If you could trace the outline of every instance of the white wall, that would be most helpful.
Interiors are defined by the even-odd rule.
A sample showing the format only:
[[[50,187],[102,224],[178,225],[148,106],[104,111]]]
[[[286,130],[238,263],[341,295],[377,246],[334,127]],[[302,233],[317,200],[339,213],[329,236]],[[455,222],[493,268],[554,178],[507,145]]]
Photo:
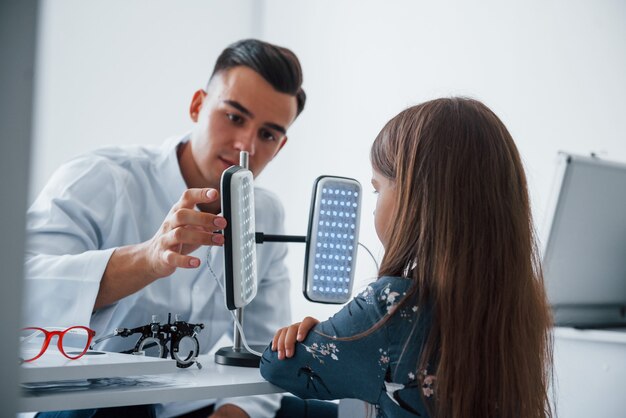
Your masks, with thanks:
[[[55,167],[75,154],[106,144],[155,143],[188,129],[187,107],[193,91],[205,83],[217,55],[229,42],[252,35],[292,48],[303,62],[308,100],[306,109],[289,132],[289,143],[258,181],[282,196],[287,212],[287,234],[305,234],[312,182],[319,174],[338,174],[357,178],[365,188],[361,240],[380,256],[381,250],[371,226],[374,197],[369,191],[370,169],[368,155],[370,143],[386,121],[405,107],[437,96],[469,95],[482,100],[502,118],[516,140],[527,167],[536,219],[542,221],[553,175],[554,161],[558,149],[585,154],[593,150],[605,152],[607,157],[626,162],[626,140],[623,130],[626,100],[626,3],[620,0],[529,0],[514,2],[453,0],[441,2],[352,0],[190,1],[173,3],[164,1],[101,1],[59,0],[43,2],[37,117],[31,201]],[[293,278],[293,318],[313,313],[322,319],[337,309],[333,306],[312,305],[300,295],[304,245],[291,243],[289,265]],[[375,275],[374,265],[364,252],[360,252],[357,273],[362,285]]]
[[[265,3],[264,38],[288,46],[299,54],[305,70],[305,87],[308,94],[307,107],[290,132],[290,142],[259,181],[284,196],[288,216],[288,228],[298,232],[305,223],[311,183],[319,173],[333,173],[355,177],[369,190],[370,167],[368,157],[369,146],[386,121],[407,106],[440,96],[468,95],[482,100],[501,117],[516,141],[526,165],[536,223],[541,227],[551,188],[558,149],[586,155],[591,151],[604,152],[606,157],[626,162],[626,3],[620,0],[528,0],[515,2],[458,0],[438,2],[427,1],[325,0],[314,1],[272,0]],[[374,195],[366,193],[361,229],[362,241],[380,252],[373,229]],[[370,274],[372,264],[362,252],[359,256],[360,277]],[[296,317],[314,308],[303,302]],[[294,259],[294,273],[299,260]]]
[[[33,173],[30,201],[34,199],[54,169],[71,157],[101,146],[133,143],[138,144],[159,144],[169,136],[181,134],[191,127],[188,109],[194,91],[204,87],[218,55],[226,45],[242,38],[259,36],[259,4],[252,0],[237,0],[225,2],[216,0],[189,0],[182,2],[159,0],[142,1],[106,0],[43,0],[38,54],[36,126],[33,161]]]

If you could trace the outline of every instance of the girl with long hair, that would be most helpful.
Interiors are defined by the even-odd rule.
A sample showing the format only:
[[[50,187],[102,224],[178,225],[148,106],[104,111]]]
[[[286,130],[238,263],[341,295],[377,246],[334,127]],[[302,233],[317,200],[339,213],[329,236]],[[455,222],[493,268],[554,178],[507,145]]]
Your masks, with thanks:
[[[334,316],[322,323],[311,317],[278,331],[262,358],[261,373],[267,380],[301,397],[323,399],[358,398],[375,405],[379,417],[552,417],[548,396],[552,360],[551,317],[544,289],[523,165],[512,137],[497,116],[481,102],[464,98],[436,99],[404,110],[387,123],[371,146],[372,183],[378,195],[375,217],[376,232],[386,250],[376,280]]]

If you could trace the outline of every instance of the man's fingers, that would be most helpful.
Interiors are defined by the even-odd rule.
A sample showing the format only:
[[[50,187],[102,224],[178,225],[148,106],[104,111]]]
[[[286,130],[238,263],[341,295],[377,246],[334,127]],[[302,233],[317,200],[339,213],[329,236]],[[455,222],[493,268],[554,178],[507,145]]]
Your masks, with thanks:
[[[174,229],[183,226],[196,226],[201,227],[209,232],[226,228],[227,223],[226,219],[220,216],[191,209],[181,208],[174,211],[168,220],[169,228]]]
[[[190,256],[180,254],[174,251],[167,250],[163,252],[163,259],[169,266],[179,268],[194,268],[199,267],[201,262],[198,258]]]
[[[158,248],[157,252],[161,254],[161,260],[165,260],[165,252],[170,250],[181,255],[186,255],[194,251],[201,246],[205,245],[210,246],[222,246],[224,243],[224,236],[220,234],[209,233],[205,231],[192,228],[178,228],[162,235],[158,239]],[[169,263],[167,265],[174,265]]]
[[[219,194],[218,191],[212,188],[191,188],[184,191],[180,199],[178,204],[178,208],[183,208],[192,209],[196,204],[203,203],[209,203],[213,202],[219,198]]]
[[[162,236],[162,248],[173,248],[180,249],[180,244],[196,247],[203,245],[223,245],[224,241],[224,236],[221,234],[212,233],[193,228],[179,227]]]
[[[196,205],[210,203],[219,199],[219,193],[213,188],[192,188],[184,191],[179,200],[170,210],[166,218],[153,238],[147,242],[146,251],[148,258],[148,262],[154,272],[159,272],[162,277],[169,274],[178,267],[187,268],[197,268],[201,263],[200,258],[188,256],[192,251],[204,245],[224,245],[224,236],[213,232],[226,228],[227,222],[223,217],[197,210]]]

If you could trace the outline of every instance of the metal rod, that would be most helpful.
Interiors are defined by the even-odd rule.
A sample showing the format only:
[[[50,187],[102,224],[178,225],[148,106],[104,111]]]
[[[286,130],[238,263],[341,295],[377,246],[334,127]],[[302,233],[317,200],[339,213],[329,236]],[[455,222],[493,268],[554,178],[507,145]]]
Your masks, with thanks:
[[[240,151],[240,160],[239,165],[244,168],[247,169],[248,169],[249,163],[249,153],[246,151]]]
[[[237,352],[241,351],[242,341],[241,336],[236,324],[234,324],[233,350]],[[236,319],[242,327],[243,330],[243,308],[237,308],[235,313],[236,317]]]

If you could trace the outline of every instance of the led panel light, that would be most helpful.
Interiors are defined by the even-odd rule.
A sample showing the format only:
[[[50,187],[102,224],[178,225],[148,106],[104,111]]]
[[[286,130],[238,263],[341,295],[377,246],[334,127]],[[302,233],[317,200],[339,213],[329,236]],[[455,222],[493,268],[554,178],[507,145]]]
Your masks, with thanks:
[[[361,184],[353,179],[330,176],[319,176],[314,183],[307,238],[303,290],[304,296],[309,300],[315,302],[341,304],[347,302],[352,296],[353,283],[359,234],[361,199]]]
[[[230,310],[244,307],[253,300],[257,292],[257,277],[256,254],[254,198],[253,176],[251,171],[239,166],[232,166],[223,172],[221,180],[221,196],[222,212],[228,224],[224,232],[225,239],[224,248],[225,296],[226,306]]]

